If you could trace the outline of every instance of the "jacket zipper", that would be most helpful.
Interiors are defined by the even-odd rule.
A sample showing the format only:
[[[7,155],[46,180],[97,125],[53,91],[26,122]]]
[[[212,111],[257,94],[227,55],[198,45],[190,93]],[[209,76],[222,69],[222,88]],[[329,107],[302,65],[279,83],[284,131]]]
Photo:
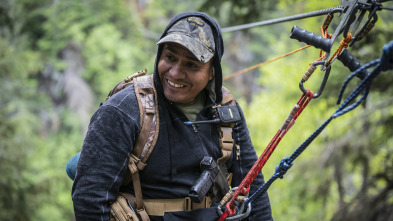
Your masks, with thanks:
[[[195,133],[195,140],[197,144],[197,147],[201,150],[200,155],[201,153],[201,157],[206,156],[207,154],[206,150],[205,149],[202,145],[202,143],[198,134],[198,127],[199,125],[192,124],[193,129]]]

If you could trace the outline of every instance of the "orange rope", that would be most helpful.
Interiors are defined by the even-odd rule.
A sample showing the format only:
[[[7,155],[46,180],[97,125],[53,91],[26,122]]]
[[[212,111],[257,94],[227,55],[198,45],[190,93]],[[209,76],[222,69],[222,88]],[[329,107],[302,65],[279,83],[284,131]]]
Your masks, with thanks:
[[[352,40],[352,34],[348,32],[346,37],[341,40],[340,45],[336,51],[331,57],[327,63],[326,66],[328,66],[332,63],[333,59],[334,59],[339,55],[340,55],[343,49],[348,47],[349,44]]]
[[[241,75],[247,72],[255,69],[261,66],[272,62],[280,59],[307,48],[311,46],[312,45],[307,45],[303,47],[290,52],[280,56],[264,62],[258,64],[233,73],[229,75],[223,77],[223,79],[224,81]]]

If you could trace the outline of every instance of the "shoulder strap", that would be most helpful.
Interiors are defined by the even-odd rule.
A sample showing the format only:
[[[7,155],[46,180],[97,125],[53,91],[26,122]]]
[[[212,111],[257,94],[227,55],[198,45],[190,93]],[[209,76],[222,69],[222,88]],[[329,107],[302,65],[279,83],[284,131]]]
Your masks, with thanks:
[[[146,162],[154,148],[158,137],[159,127],[159,115],[156,90],[154,89],[153,75],[143,75],[145,76],[140,76],[133,79],[135,92],[137,98],[140,114],[140,126],[141,128],[136,143],[130,156],[129,167],[131,174],[136,202],[136,208],[141,215],[143,220],[149,220],[148,216],[144,208],[142,193],[139,175],[139,170],[143,170],[146,165]]]
[[[220,105],[223,106],[236,106],[236,103],[234,98],[228,89],[224,87],[222,87],[222,94],[223,98],[222,101]]]
[[[133,84],[138,103],[140,114],[140,127],[141,127],[139,135],[130,157],[130,160],[134,161],[136,165],[139,170],[143,170],[146,165],[145,163],[149,157],[154,147],[157,140],[159,129],[159,119],[158,114],[157,96],[155,88],[154,89],[153,75],[146,75],[147,71],[146,69],[143,71],[139,71],[128,77],[124,80],[118,83],[109,93],[106,100],[107,100],[116,93]]]
[[[159,131],[159,114],[157,100],[157,96],[153,81],[153,75],[146,75],[134,79],[134,83],[135,93],[137,97],[140,113],[140,123],[141,129],[137,140],[132,153],[131,157],[134,162],[139,170],[143,170],[146,165],[146,162],[153,150],[157,140]]]
[[[106,99],[107,100],[112,96],[118,92],[129,86],[133,83],[133,79],[137,77],[145,75],[147,72],[146,68],[145,70],[139,71],[126,78],[122,81],[117,84],[109,93]]]
[[[124,80],[118,83],[109,93],[106,100],[107,100],[112,96],[127,87],[133,84],[139,108],[140,116],[140,126],[141,128],[137,140],[130,157],[130,161],[132,160],[136,165],[139,170],[143,170],[146,165],[146,162],[152,152],[157,140],[159,129],[159,116],[157,101],[157,94],[154,85],[153,79],[153,75],[146,75],[147,71],[145,68],[145,70],[137,72],[128,77]]]
[[[217,161],[221,163],[225,163],[230,157],[232,154],[233,146],[234,148],[233,131],[234,123],[230,124],[220,124],[218,128],[220,137],[219,141],[219,145],[222,152],[222,157],[217,160]],[[229,90],[222,86],[222,90],[223,98],[221,103],[220,106],[236,106],[236,103],[234,98],[230,92]],[[238,150],[238,145],[237,148]]]
[[[139,71],[133,74],[117,84],[109,93],[106,99],[107,100],[116,93],[133,84],[134,86],[135,94],[138,102],[140,118],[140,126],[141,128],[135,145],[131,154],[130,160],[134,161],[138,169],[141,170],[146,166],[146,162],[150,155],[157,141],[158,134],[159,128],[158,107],[157,102],[157,93],[155,87],[154,89],[153,75],[146,75],[147,71],[146,69],[143,71]]]

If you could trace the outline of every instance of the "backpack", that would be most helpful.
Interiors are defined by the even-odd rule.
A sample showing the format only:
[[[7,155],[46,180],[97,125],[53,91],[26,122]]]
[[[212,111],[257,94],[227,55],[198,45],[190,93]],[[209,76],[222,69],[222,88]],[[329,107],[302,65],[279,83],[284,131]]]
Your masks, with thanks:
[[[123,185],[127,184],[132,180],[134,188],[134,192],[135,196],[129,193],[120,192],[116,201],[111,204],[111,212],[110,221],[120,220],[124,221],[129,220],[133,221],[138,220],[149,220],[149,217],[144,207],[140,181],[138,171],[143,170],[149,157],[155,146],[159,132],[159,115],[156,90],[154,84],[153,75],[146,75],[146,70],[137,72],[117,84],[109,93],[106,99],[107,100],[116,93],[133,84],[138,103],[140,114],[140,120],[141,130],[130,157],[128,167],[131,175],[124,179]],[[218,159],[218,163],[223,164],[231,157],[234,144],[232,134],[232,130],[234,123],[229,124],[220,124],[218,128],[220,137],[219,142],[219,146],[222,152],[222,157]],[[219,106],[236,106],[236,102],[231,94],[226,88],[222,87],[223,99]],[[71,172],[67,163],[67,174],[73,179]],[[236,154],[239,155],[239,146],[236,144]],[[75,157],[69,161],[76,162]]]

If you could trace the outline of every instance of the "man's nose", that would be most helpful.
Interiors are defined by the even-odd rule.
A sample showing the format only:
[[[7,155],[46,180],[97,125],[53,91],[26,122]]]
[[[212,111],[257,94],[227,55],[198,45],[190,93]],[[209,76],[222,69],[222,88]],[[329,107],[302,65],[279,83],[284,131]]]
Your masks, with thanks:
[[[183,68],[182,68],[180,63],[177,63],[173,65],[170,70],[170,74],[173,76],[171,77],[180,78],[184,77]]]

